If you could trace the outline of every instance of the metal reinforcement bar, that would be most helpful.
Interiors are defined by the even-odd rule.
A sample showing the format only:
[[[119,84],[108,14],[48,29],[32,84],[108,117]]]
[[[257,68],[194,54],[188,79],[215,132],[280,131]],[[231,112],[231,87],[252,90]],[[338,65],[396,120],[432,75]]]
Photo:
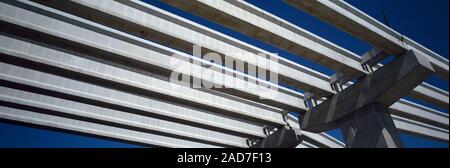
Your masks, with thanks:
[[[164,2],[215,22],[252,37],[259,39],[272,45],[286,50],[296,55],[310,59],[315,62],[333,69],[338,72],[342,73],[346,76],[357,77],[365,75],[367,72],[361,68],[361,58],[354,53],[336,45],[301,28],[269,13],[246,2],[229,0],[221,1],[209,1],[205,0],[195,1],[186,1],[164,0]],[[425,83],[423,83],[412,91],[409,95],[412,97],[430,102],[442,107],[448,108],[449,101],[448,96],[448,92],[437,88]],[[446,66],[448,67],[448,60]]]
[[[442,78],[448,80],[449,72],[449,61],[445,58],[390,28],[344,1],[336,0],[284,0],[289,4],[333,25],[350,34],[367,42],[375,47],[383,50],[389,54],[397,56],[406,51],[411,49],[424,55],[429,59],[436,71],[436,74]]]

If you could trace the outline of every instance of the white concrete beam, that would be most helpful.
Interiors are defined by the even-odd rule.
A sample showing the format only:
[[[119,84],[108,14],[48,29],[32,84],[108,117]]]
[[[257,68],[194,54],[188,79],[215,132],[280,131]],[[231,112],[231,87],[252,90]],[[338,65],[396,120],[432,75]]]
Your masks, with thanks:
[[[150,9],[155,10],[157,9],[153,9],[155,8],[149,5],[144,3],[136,2],[136,4],[140,5],[145,7],[145,9],[149,8]],[[326,79],[324,80],[325,82],[329,80],[329,77],[327,77],[323,75],[315,75],[317,78],[322,79]],[[307,73],[310,74],[318,74],[316,73],[309,73],[310,72],[313,70],[308,70],[303,72],[309,72]],[[197,25],[196,24],[188,21],[185,21],[193,25]],[[433,95],[435,96],[429,96],[432,97],[446,97],[444,96],[439,96]],[[439,99],[441,100],[448,101],[448,99],[442,98],[443,99]],[[434,92],[430,92],[426,91],[425,93],[430,94],[428,93],[432,93]],[[179,17],[173,16],[176,18],[180,19]],[[171,14],[165,13],[163,13],[169,15]],[[342,51],[341,52],[345,51],[345,49],[341,49],[344,50]],[[201,27],[201,26],[197,24],[198,25],[197,26]],[[314,86],[318,86],[320,85],[316,85]],[[330,86],[328,85],[327,85],[328,87]],[[124,17],[126,16],[121,16]],[[339,46],[334,46],[337,47]],[[316,81],[318,80],[313,80]],[[207,29],[206,27],[205,29]],[[279,60],[281,60],[280,58]],[[320,77],[317,77],[318,76]],[[441,93],[442,95],[442,92]]]
[[[415,98],[418,98],[430,102],[434,103],[442,107],[448,108],[448,92],[430,85],[426,83],[422,83],[422,84],[416,87],[409,95]],[[233,19],[238,20],[246,20],[247,15],[258,15],[258,12],[248,12],[251,11],[260,11],[260,17],[266,17],[269,21],[276,20],[277,25],[271,27],[282,26],[288,27],[291,29],[299,31],[300,30],[305,31],[300,28],[285,21],[264,11],[244,2],[237,2],[234,1],[230,2],[235,4],[234,8],[241,8],[241,13],[233,15]],[[218,14],[214,16],[215,17],[220,17],[218,15],[230,15],[231,11],[227,9],[223,8],[223,5],[219,5],[215,3],[228,3],[223,1],[217,2],[205,2],[189,1],[189,3],[179,3],[175,1],[165,1],[176,6],[202,16],[206,18],[206,15],[202,15],[202,10],[197,10],[193,11],[188,9],[192,6],[199,6],[206,9],[204,11],[209,11],[207,6],[210,5],[209,8],[213,7],[216,9],[220,9],[222,10],[210,11]],[[347,53],[347,55],[354,55],[350,57],[359,60],[355,55],[344,49],[342,49],[331,43],[317,37],[316,36],[315,40],[322,40],[321,44],[322,43],[328,47],[337,51]],[[242,26],[247,25],[254,28],[257,23],[258,22],[250,22],[252,25],[245,24],[241,25],[237,24],[237,23],[232,26]],[[251,28],[247,27],[242,27],[237,31],[244,31]],[[441,122],[448,119],[448,117],[444,117]],[[217,22],[227,25],[226,23],[219,21]],[[406,106],[401,103],[397,104],[395,105],[399,105]],[[213,20],[215,18],[208,18]],[[304,32],[299,34],[306,34]],[[265,18],[259,18],[260,20]],[[267,34],[268,37],[271,34]],[[315,37],[310,35],[309,37]],[[279,45],[278,43],[273,45]],[[409,110],[407,113],[411,113]],[[431,113],[430,116],[434,116]],[[448,120],[446,125],[448,126]]]
[[[23,110],[0,106],[0,119],[22,123],[29,124],[70,131],[71,133],[75,132],[89,135],[99,137],[111,138],[124,141],[148,145],[152,145],[164,147],[181,148],[193,148],[197,147],[212,148],[218,148],[221,146],[214,145],[210,145],[202,143],[183,140],[149,133],[145,133],[126,129],[103,125],[72,119],[66,118]]]
[[[392,114],[406,118],[415,121],[435,126],[441,128],[447,129],[448,131],[449,125],[449,115],[421,105],[408,101],[404,99],[401,99],[389,107]]]
[[[6,14],[3,20],[41,32],[68,40],[70,45],[85,45],[99,50],[105,52],[111,52],[123,57],[119,59],[126,59],[143,64],[147,64],[151,66],[157,66],[169,70],[169,72],[175,70],[181,73],[190,73],[185,69],[181,69],[171,63],[172,54],[177,54],[185,58],[190,57],[186,54],[130,35],[94,23],[59,12],[55,10],[48,9],[57,15],[66,16],[72,18],[66,18],[65,22],[44,16],[38,15],[34,15],[29,11],[21,10],[21,12],[29,14],[40,19],[21,17],[23,18],[9,18]],[[240,79],[239,76],[243,77],[245,74],[218,66],[215,67],[230,74],[237,74],[238,77],[234,78],[230,76],[215,72],[215,76],[225,76],[222,78],[212,78],[214,83],[221,83],[228,87],[232,86],[234,83],[228,81],[236,81],[236,83],[245,83],[247,87],[233,87],[239,91],[234,95],[242,96],[246,98],[252,98],[253,101],[261,101],[267,104],[294,111],[299,110],[304,106],[300,95],[295,92],[286,89],[280,88],[275,85],[253,77],[249,78],[259,82],[263,82],[268,85],[279,90],[277,97],[270,98],[271,95],[260,94],[271,90]],[[193,73],[194,77],[201,78],[203,74]],[[94,54],[101,53],[94,50],[88,50]],[[68,23],[76,22],[75,21],[79,22],[76,26]],[[206,68],[195,66],[201,71]],[[85,25],[85,29],[78,27]],[[97,29],[97,31],[92,31],[88,29]],[[40,20],[38,23],[32,20]],[[207,61],[203,61],[203,64],[208,63]],[[89,34],[89,36],[84,37],[85,34]],[[9,12],[10,15],[15,12]],[[51,22],[55,24],[46,24]],[[99,31],[105,34],[98,33]]]
[[[117,110],[90,105],[73,101],[43,95],[34,93],[0,86],[0,104],[19,109],[29,109],[36,112],[69,118],[87,121],[94,123],[100,123],[121,128],[133,130],[141,132],[151,132],[155,134],[177,138],[186,140],[199,142],[221,146],[236,147],[245,148],[249,146],[246,143],[246,137],[241,137],[210,130],[203,128],[183,124],[176,122],[159,119],[141,115],[134,114]]]
[[[436,74],[442,78],[448,80],[449,72],[449,61],[445,58],[392,29],[361,11],[342,0],[284,0],[289,4],[304,11],[341,29],[356,37],[361,39],[378,48],[382,49],[388,53],[397,56],[406,51],[412,49],[426,56],[433,65],[436,70]]]
[[[111,108],[147,116],[152,116],[156,118],[162,118],[171,121],[176,121],[182,123],[187,123],[201,127],[226,132],[230,134],[254,137],[265,137],[262,129],[262,125],[235,119],[230,117],[214,113],[210,111],[186,106],[178,103],[165,101],[154,98],[133,94],[127,92],[88,83],[33,70],[8,64],[2,63],[0,78],[2,85],[14,88],[28,90],[33,90],[42,94],[98,106],[106,108]]]
[[[348,56],[330,49],[322,44],[307,37],[312,35],[311,33],[307,32],[302,29],[298,29],[297,32],[286,29],[281,25],[286,24],[275,19],[269,13],[259,9],[243,1],[211,1],[205,0],[181,2],[174,0],[163,0],[165,2],[198,15],[217,22],[230,28],[255,38],[260,39],[270,44],[284,49],[298,56],[304,57],[318,63],[349,76],[356,77],[364,76],[367,72],[365,72],[359,62],[350,56]]]
[[[220,121],[225,119],[212,118],[206,114],[202,115],[194,113],[196,112],[188,109],[175,109],[171,112],[167,112],[163,110],[159,110],[152,108],[147,108],[143,105],[139,104],[141,98],[135,96],[129,97],[132,95],[125,95],[116,91],[110,90],[92,85],[81,84],[83,82],[78,82],[52,75],[47,75],[41,72],[28,70],[14,66],[1,63],[2,71],[7,74],[2,74],[0,79],[22,85],[28,85],[54,92],[58,92],[75,96],[85,99],[90,99],[118,105],[152,113],[164,114],[169,117],[182,118],[187,120],[225,129],[229,129],[229,131],[234,131],[255,136],[262,136],[262,128],[247,125],[236,121],[235,126],[231,125],[223,124]],[[35,47],[27,47],[35,53],[39,53]],[[85,88],[84,92],[91,91],[91,94],[82,92],[84,91],[77,90],[81,88]],[[118,95],[113,99],[109,98],[107,95]],[[14,42],[9,41],[13,45],[24,46]],[[184,112],[188,115],[183,116],[183,114],[175,114],[178,112]],[[126,101],[115,100],[115,99],[126,98]],[[34,80],[40,80],[35,82],[29,79],[28,78],[34,77]],[[76,61],[72,59],[71,61],[83,63],[87,63],[82,61]],[[70,89],[71,85],[77,86],[76,88]],[[233,121],[231,118],[225,123],[229,123]],[[65,85],[58,86],[58,83],[64,83]],[[202,120],[202,118],[209,118],[209,120]],[[215,122],[208,121],[213,119]],[[52,52],[44,52],[48,54]],[[98,68],[102,69],[101,67],[97,66]],[[27,71],[31,71],[28,74]],[[9,42],[7,41],[1,41],[4,42]],[[72,84],[72,82],[77,82]],[[174,108],[172,107],[168,109]],[[132,101],[129,100],[136,100]]]
[[[180,119],[187,120],[194,123],[198,123],[212,127],[220,128],[228,133],[232,132],[236,132],[242,135],[247,135],[257,137],[265,137],[262,131],[262,127],[241,121],[212,115],[208,113],[181,106],[172,105],[172,107],[159,103],[159,107],[161,109],[146,107],[146,104],[152,104],[148,98],[142,98],[142,97],[98,86],[86,84],[81,82],[40,72],[2,63],[0,67],[2,67],[1,71],[0,80],[4,81],[13,82],[14,86],[22,85],[47,90],[45,93],[58,92],[62,95],[56,95],[55,93],[51,93],[52,96],[61,97],[68,97],[61,94],[65,94],[74,97],[78,97],[77,102],[85,102],[88,100],[96,100],[105,104],[109,103],[118,106],[126,107],[138,111],[145,111],[142,115],[154,113]],[[328,141],[329,137],[324,139],[323,134],[306,133],[305,136],[311,137],[311,139],[316,140],[326,146],[333,147],[338,147],[343,145],[332,145],[338,141]],[[290,117],[289,124],[298,127],[298,123],[295,121],[291,122],[292,117]],[[113,97],[107,95],[118,95]],[[79,90],[84,87],[86,89]]]
[[[22,61],[29,61],[34,62],[44,67],[60,69],[61,71],[70,76],[76,74],[84,76],[93,81],[101,80],[114,86],[126,86],[126,89],[133,90],[132,88],[140,90],[144,94],[152,95],[159,94],[165,95],[170,97],[172,101],[179,100],[195,103],[201,108],[210,108],[220,110],[225,114],[234,114],[249,120],[256,122],[267,122],[267,124],[283,125],[282,114],[279,110],[254,106],[250,103],[231,99],[214,94],[210,92],[205,92],[183,86],[174,88],[170,82],[162,80],[111,65],[84,58],[32,44],[28,44],[28,50],[22,50],[27,47],[27,43],[20,44],[19,40],[9,43],[3,43],[8,42],[9,38],[1,35],[2,45],[0,51],[5,59],[9,57],[13,59],[18,59]]]
[[[449,133],[448,129],[444,129],[436,127],[426,124],[418,122],[401,117],[393,115],[392,117],[397,128],[398,129],[402,132],[424,137],[442,141],[447,142],[449,141]]]
[[[118,2],[112,1],[105,1],[105,3],[92,3],[92,1],[76,1],[69,3],[62,0],[60,5],[50,3],[45,5],[53,5],[59,9],[78,16],[113,27],[120,30],[148,40],[158,41],[160,43],[166,44],[171,47],[184,51],[192,52],[192,44],[201,45],[207,51],[213,51],[222,54],[227,54],[226,56],[237,60],[246,61],[250,64],[257,65],[253,60],[265,60],[255,54],[259,53],[270,53],[265,51],[231,37],[210,29],[198,24],[185,19],[140,1],[122,1]],[[322,95],[328,95],[334,92],[328,83],[317,79],[323,75],[319,73],[311,73],[309,68],[299,65],[292,66],[292,61],[283,58],[272,54],[268,54],[279,62],[278,69],[279,81],[301,89],[313,91]],[[91,18],[88,16],[103,16],[101,17]],[[76,7],[77,10],[69,10]],[[136,13],[132,16],[128,13]],[[274,61],[266,61],[270,63]],[[244,56],[239,54],[246,54]]]
[[[266,42],[272,45],[289,51],[296,55],[308,58],[318,63],[333,69],[338,72],[350,77],[367,75],[367,73],[360,64],[361,58],[354,53],[313,34],[285,20],[252,5],[244,1],[235,1],[231,0],[221,1],[210,1],[206,0],[194,1],[188,1],[164,0],[164,2],[205,18],[216,22],[239,32]],[[429,84],[424,83],[412,91],[409,95],[415,98],[427,101],[448,109],[449,101],[448,96],[448,92],[437,91],[429,88]],[[300,1],[303,3],[307,3],[311,1]],[[447,61],[447,76],[448,74],[448,59]],[[418,51],[421,55],[424,52]]]
[[[325,75],[325,77],[322,75],[315,76],[313,73],[313,75],[314,77],[318,79],[322,79],[327,77]],[[3,4],[1,5],[2,9],[3,12],[4,10],[3,9],[6,9],[4,8],[3,7],[4,7]],[[447,119],[448,121],[448,117],[447,115]],[[447,125],[448,125],[448,124],[447,123]]]

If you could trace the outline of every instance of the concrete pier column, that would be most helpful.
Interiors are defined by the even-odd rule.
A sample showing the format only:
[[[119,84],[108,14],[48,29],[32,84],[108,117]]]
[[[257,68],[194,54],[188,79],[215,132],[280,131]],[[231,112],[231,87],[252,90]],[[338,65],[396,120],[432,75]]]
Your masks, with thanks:
[[[427,58],[420,54],[410,50],[400,56],[395,60],[372,73],[359,80],[354,84],[330,97],[326,100],[308,111],[304,115],[299,118],[301,130],[319,133],[341,127],[345,135],[347,147],[403,147],[391,117],[389,116],[388,107],[413,90],[418,85],[424,81],[434,70]]]
[[[339,122],[344,135],[345,143],[347,148],[361,148],[365,147],[384,148],[398,148],[403,146],[401,139],[388,110],[388,106],[378,103],[372,103],[351,114],[344,119]]]

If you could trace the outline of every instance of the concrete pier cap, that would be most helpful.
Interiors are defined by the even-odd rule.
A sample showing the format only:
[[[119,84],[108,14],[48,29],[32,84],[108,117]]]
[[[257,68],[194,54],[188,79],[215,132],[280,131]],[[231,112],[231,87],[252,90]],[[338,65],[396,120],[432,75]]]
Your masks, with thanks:
[[[347,142],[347,147],[386,147],[387,144],[395,144],[387,146],[392,147],[400,147],[402,146],[391,117],[384,114],[389,114],[388,107],[412,90],[426,79],[428,75],[432,74],[434,70],[431,64],[426,57],[412,50],[409,50],[390,63],[380,68],[373,73],[366,76],[348,88],[334,95],[322,103],[308,111],[302,116],[299,119],[302,130],[314,132],[322,132],[337,128],[344,128],[344,137],[349,144]],[[365,142],[354,145],[354,138],[360,137],[363,134],[378,135],[383,135],[390,134],[382,139],[384,146],[376,143],[382,140],[374,138],[374,143]],[[381,119],[370,123],[362,116],[366,116],[370,114],[361,115],[361,113],[371,113],[373,118],[379,118]],[[372,107],[379,107],[381,106],[385,107],[374,111]],[[365,128],[373,128],[366,131],[361,131]]]

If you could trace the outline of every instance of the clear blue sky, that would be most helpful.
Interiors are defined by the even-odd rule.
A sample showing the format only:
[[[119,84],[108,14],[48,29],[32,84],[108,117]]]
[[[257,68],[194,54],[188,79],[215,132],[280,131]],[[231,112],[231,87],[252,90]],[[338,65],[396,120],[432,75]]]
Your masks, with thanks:
[[[421,0],[348,0],[346,1],[355,6],[373,17],[383,22],[381,11],[384,10],[388,17],[390,26],[397,31],[407,36],[443,56],[448,59],[449,54],[449,17],[448,0],[435,0],[431,1]],[[61,133],[57,132],[2,123],[0,123],[0,147],[140,147],[135,145],[70,134]],[[261,1],[259,0],[250,0],[251,3],[318,35],[349,50],[360,55],[372,47],[369,45],[331,26],[324,23],[317,19],[276,0]],[[329,75],[333,74],[333,71],[268,45],[256,40],[235,32],[216,24],[204,20],[168,6],[157,1],[148,0],[149,3],[156,6],[177,14],[244,41],[272,52],[277,53],[282,56]],[[438,142],[410,135],[403,134],[401,135],[406,147],[448,147],[448,143]],[[435,77],[431,77],[426,81],[432,84],[448,91],[448,82]],[[409,98],[408,99],[448,114],[448,110],[433,106],[426,103]],[[339,130],[328,132],[333,136],[342,140],[342,136]]]

